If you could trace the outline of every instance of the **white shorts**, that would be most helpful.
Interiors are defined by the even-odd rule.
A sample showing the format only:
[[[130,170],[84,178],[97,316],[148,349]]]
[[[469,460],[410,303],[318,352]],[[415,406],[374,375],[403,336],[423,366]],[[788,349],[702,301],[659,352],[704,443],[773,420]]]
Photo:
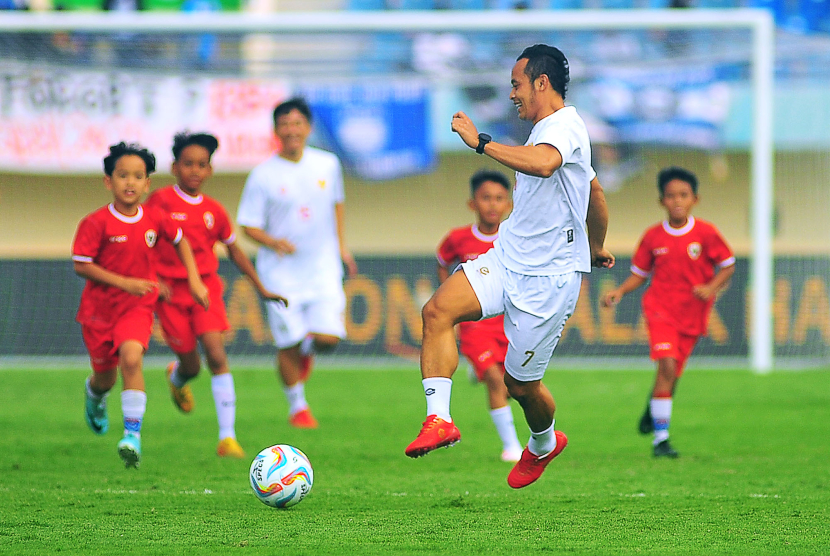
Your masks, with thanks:
[[[573,272],[560,275],[534,276],[519,274],[506,269],[492,248],[487,253],[461,265],[482,307],[482,318],[505,314],[504,324],[508,347],[504,368],[514,379],[525,382],[542,379],[568,318],[573,314],[580,291],[583,273]]]
[[[341,339],[346,338],[345,319],[346,298],[342,289],[326,292],[322,292],[313,298],[304,300],[293,298],[287,295],[289,302],[288,307],[272,302],[266,303],[267,316],[275,345],[279,350],[291,347],[299,343],[310,333],[314,333],[335,336]]]

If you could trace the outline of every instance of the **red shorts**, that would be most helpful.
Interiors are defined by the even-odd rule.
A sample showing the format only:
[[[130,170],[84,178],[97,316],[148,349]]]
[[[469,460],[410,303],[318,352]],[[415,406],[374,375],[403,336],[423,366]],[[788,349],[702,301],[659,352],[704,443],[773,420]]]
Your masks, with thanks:
[[[88,324],[82,323],[82,333],[84,342],[88,350],[93,371],[98,373],[112,370],[118,367],[118,350],[123,343],[129,340],[137,341],[144,347],[145,352],[148,347],[153,325],[153,316],[151,306],[138,306],[127,311],[114,322],[105,324],[101,323]]]
[[[484,372],[494,365],[500,365],[503,372],[508,343],[503,330],[503,324],[492,323],[493,319],[474,323],[464,323],[468,326],[463,326],[460,335],[460,351],[469,361],[472,366],[479,381],[483,380]]]
[[[210,305],[207,311],[195,302],[186,279],[167,280],[172,295],[167,301],[160,301],[155,305],[166,343],[175,353],[188,353],[196,348],[197,338],[208,332],[224,332],[230,328],[223,299],[223,283],[217,274],[201,277],[210,293]]]
[[[648,328],[650,343],[650,356],[652,360],[667,358],[675,359],[677,363],[676,376],[681,377],[685,364],[692,352],[699,338],[699,335],[688,335],[680,333],[673,327],[660,320],[648,321]]]

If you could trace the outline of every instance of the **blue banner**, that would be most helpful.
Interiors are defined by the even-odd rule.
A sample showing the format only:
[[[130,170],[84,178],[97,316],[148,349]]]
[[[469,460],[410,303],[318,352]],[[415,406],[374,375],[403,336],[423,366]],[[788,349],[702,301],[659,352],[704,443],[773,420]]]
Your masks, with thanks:
[[[316,133],[325,146],[339,156],[347,172],[371,180],[384,180],[431,171],[437,161],[429,127],[429,92],[425,83],[402,81],[386,84],[326,86],[306,88],[299,91],[307,100],[314,115]]]
[[[598,110],[596,115],[613,127],[616,142],[623,143],[651,144],[709,149],[716,148],[722,144],[722,130],[731,108],[731,89],[728,83],[736,69],[728,65],[721,67],[712,66],[693,69],[615,69],[606,71],[589,86]]]

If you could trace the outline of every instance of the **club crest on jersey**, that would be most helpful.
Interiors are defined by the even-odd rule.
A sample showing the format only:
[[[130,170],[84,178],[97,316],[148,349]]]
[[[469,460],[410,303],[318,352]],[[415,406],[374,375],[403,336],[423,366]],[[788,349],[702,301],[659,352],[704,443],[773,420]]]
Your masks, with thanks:
[[[215,223],[215,218],[213,214],[209,211],[208,211],[203,214],[203,219],[206,226],[208,230],[210,230],[214,227]]]
[[[693,260],[697,260],[700,256],[702,252],[702,247],[700,243],[696,242],[693,242],[688,245],[687,250],[689,257]]]
[[[151,248],[155,245],[157,238],[157,233],[154,229],[150,229],[145,232],[145,241],[147,245]]]

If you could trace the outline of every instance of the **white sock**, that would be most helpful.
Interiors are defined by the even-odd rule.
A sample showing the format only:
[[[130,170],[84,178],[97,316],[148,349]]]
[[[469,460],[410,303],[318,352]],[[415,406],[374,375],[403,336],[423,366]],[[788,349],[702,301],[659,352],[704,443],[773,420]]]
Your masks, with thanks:
[[[89,376],[86,380],[85,384],[87,396],[88,396],[95,401],[99,402],[107,397],[109,392],[106,392],[102,394],[99,394],[92,390],[90,383],[90,379]]]
[[[289,405],[289,415],[293,415],[309,407],[304,394],[304,383],[298,381],[296,384],[290,387],[284,387],[283,389]]]
[[[672,409],[672,398],[652,398],[650,402],[650,407],[654,429],[654,445],[655,445],[669,438],[669,427]]]
[[[211,381],[212,391],[216,409],[219,428],[219,440],[230,437],[236,439],[235,430],[236,400],[233,377],[229,372],[224,374],[212,376]]]
[[[179,372],[180,365],[179,361],[174,362],[174,367],[173,371],[170,376],[170,381],[175,387],[180,388],[184,386],[188,382],[189,378],[182,376]]]
[[[531,430],[530,438],[527,446],[529,451],[536,456],[546,455],[555,449],[557,444],[554,432],[555,419],[550,427],[540,432],[534,432]]]
[[[147,400],[146,393],[142,391],[129,389],[122,391],[121,396],[122,411],[124,423],[124,434],[131,434],[140,438],[143,418],[146,410],[146,402]]]
[[[511,407],[508,405],[503,407],[490,410],[490,415],[502,442],[504,451],[519,452],[523,451],[518,439],[516,431]]]
[[[426,398],[427,406],[427,415],[434,415],[448,422],[453,422],[450,413],[450,403],[452,384],[451,378],[437,377],[423,379],[422,382]]]
[[[309,334],[302,341],[300,345],[300,354],[304,356],[310,355],[314,353],[314,341],[313,336]]]

